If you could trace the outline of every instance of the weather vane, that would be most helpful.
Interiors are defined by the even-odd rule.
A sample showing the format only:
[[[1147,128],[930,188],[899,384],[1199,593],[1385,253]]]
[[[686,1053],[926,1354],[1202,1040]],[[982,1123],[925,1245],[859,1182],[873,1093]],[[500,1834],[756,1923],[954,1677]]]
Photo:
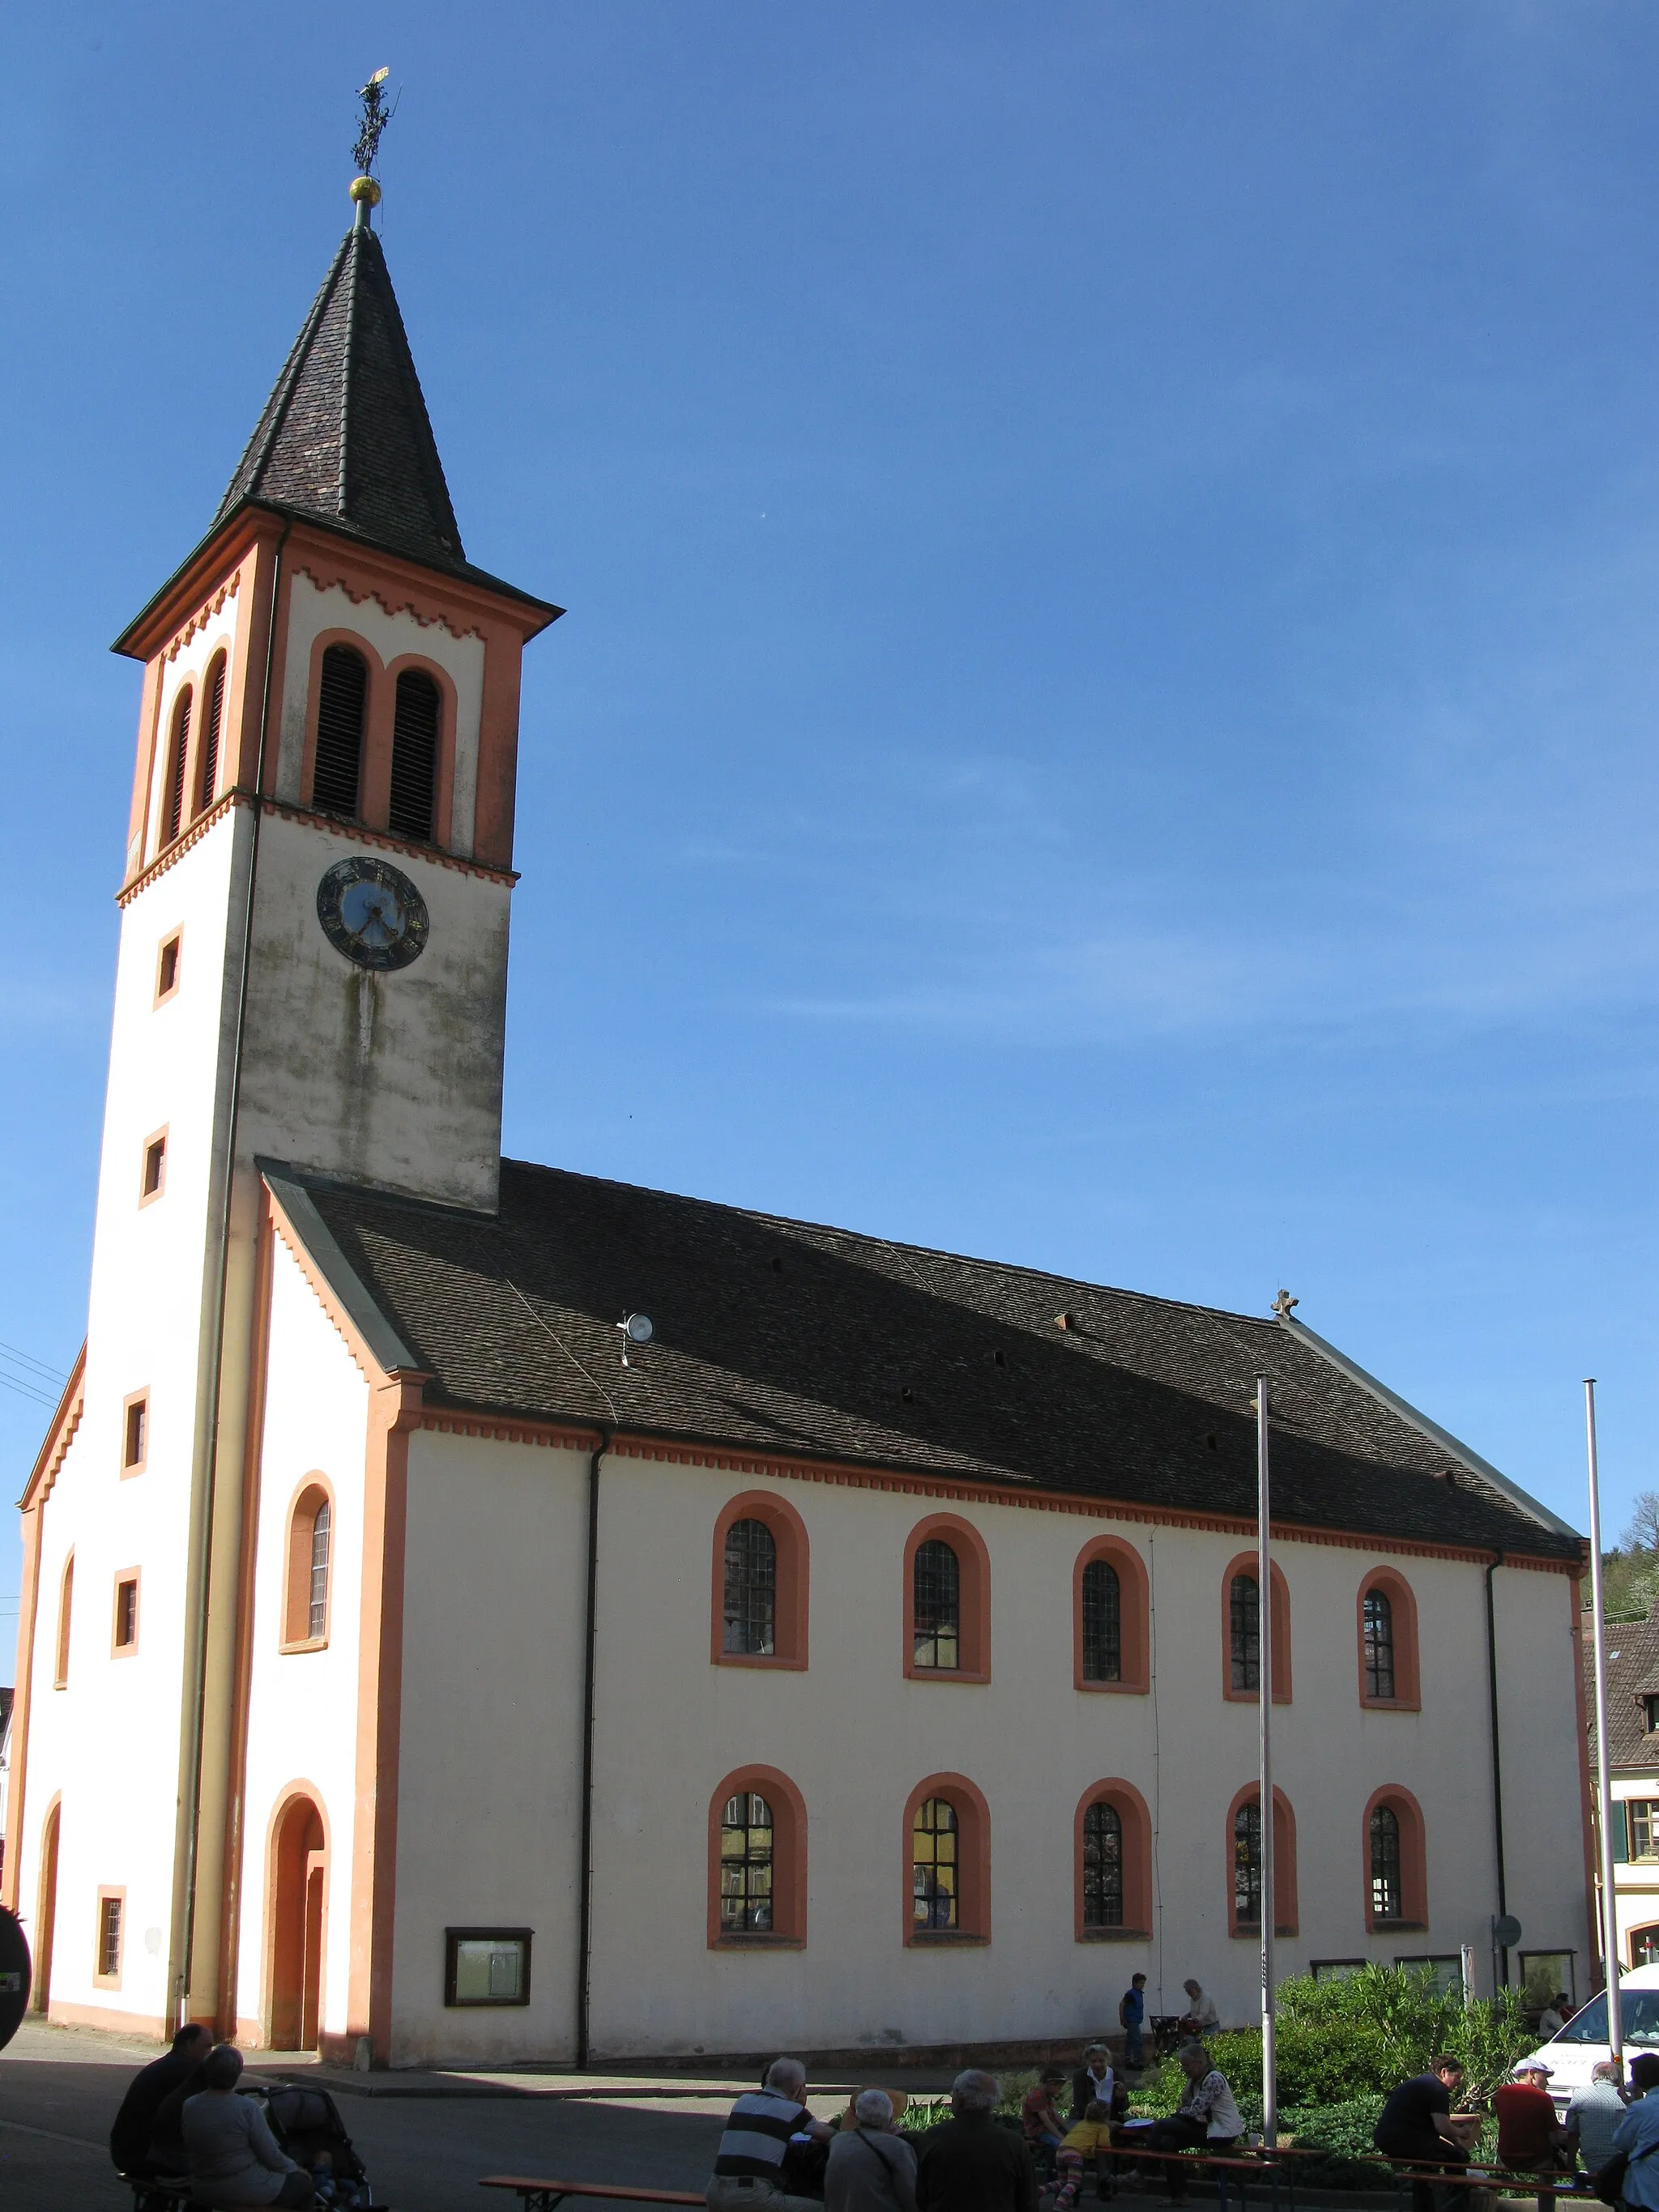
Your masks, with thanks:
[[[372,177],[381,137],[394,110],[385,106],[383,88],[389,76],[389,67],[384,66],[376,70],[357,94],[363,108],[362,123],[353,150],[353,158],[361,174]]]

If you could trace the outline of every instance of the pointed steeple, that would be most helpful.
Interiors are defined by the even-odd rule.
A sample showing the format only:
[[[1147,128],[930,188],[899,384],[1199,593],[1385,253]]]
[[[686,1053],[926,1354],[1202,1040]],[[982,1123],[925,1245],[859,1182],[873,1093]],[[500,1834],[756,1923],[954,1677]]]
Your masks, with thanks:
[[[419,382],[379,238],[367,219],[370,200],[358,196],[358,221],[340,246],[215,517],[215,529],[245,501],[254,501],[343,529],[380,549],[448,572],[470,573]]]

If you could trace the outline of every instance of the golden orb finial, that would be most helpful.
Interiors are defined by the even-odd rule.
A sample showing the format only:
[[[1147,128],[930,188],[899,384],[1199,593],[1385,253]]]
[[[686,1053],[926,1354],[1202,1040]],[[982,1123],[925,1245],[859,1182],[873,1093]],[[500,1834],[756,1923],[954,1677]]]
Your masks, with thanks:
[[[349,189],[349,196],[354,203],[366,203],[371,207],[379,204],[382,198],[382,188],[376,180],[365,174],[360,174],[353,179]]]

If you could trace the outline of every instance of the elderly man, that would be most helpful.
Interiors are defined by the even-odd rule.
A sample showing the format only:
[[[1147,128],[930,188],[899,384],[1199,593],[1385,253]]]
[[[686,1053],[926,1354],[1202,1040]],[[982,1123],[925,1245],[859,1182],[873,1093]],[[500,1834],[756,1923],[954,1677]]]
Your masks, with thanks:
[[[1593,2067],[1589,2082],[1571,2094],[1565,2117],[1565,2126],[1586,2172],[1593,2176],[1600,2172],[1613,2155],[1613,2137],[1627,2108],[1621,2087],[1622,2069],[1619,2062],[1611,2058],[1599,2062]]]
[[[1644,2052],[1631,2062],[1630,2080],[1638,2094],[1613,2136],[1613,2152],[1626,2154],[1628,2161],[1619,2189],[1625,2205],[1645,2212],[1659,2212],[1659,2055]]]
[[[1036,2212],[1036,2183],[1032,2162],[1019,2136],[994,2124],[992,2115],[1000,2093],[996,2077],[975,2069],[960,2073],[951,2087],[952,2118],[927,2136],[919,2157],[916,2192],[919,2212]]]
[[[1179,2032],[1184,2036],[1200,2040],[1220,2027],[1218,2012],[1212,1998],[1208,1996],[1196,1979],[1188,1978],[1182,1984],[1188,1998],[1188,2004],[1178,2024]]]
[[[1203,2045],[1189,2042],[1177,2054],[1185,2081],[1176,2114],[1156,2122],[1146,2138],[1146,2149],[1173,2154],[1206,2146],[1218,2155],[1229,2153],[1243,2132],[1243,2120],[1228,2083]],[[1173,2160],[1161,2161],[1169,2195],[1172,2202],[1184,2201],[1188,2177],[1182,2164]]]
[[[1498,2124],[1498,2158],[1500,2165],[1518,2172],[1559,2175],[1571,2165],[1568,2130],[1558,2124],[1547,2084],[1553,2070],[1538,2059],[1528,2059],[1515,2066],[1511,2081],[1497,2090],[1494,2103]],[[1555,2195],[1546,2186],[1538,2191],[1539,2212],[1554,2212]]]
[[[783,2161],[792,2137],[828,2138],[832,2132],[828,2124],[815,2119],[803,2101],[806,2070],[799,2060],[781,2057],[769,2068],[763,2089],[741,2096],[732,2106],[721,2136],[713,2172],[705,2192],[710,2212],[818,2212],[817,2200],[790,2195],[783,2185]]]
[[[912,2146],[893,2131],[893,2100],[878,2087],[863,2090],[854,2102],[854,2128],[842,2126],[830,2144],[825,2177],[824,2195],[825,2212],[917,2212],[915,2192],[916,2159]]]

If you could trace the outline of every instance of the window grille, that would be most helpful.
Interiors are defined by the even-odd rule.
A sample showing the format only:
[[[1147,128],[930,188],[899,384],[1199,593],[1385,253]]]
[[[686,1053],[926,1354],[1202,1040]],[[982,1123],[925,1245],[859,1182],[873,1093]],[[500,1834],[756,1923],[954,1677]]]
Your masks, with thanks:
[[[1367,1591],[1364,1608],[1364,1633],[1366,1695],[1372,1699],[1391,1699],[1396,1695],[1391,1600],[1382,1590]]]
[[[1376,1808],[1370,1816],[1370,1898],[1373,1919],[1396,1921],[1403,1918],[1400,1821],[1395,1811],[1386,1805]]]
[[[928,1799],[917,1808],[913,1826],[913,1921],[917,1929],[959,1929],[959,1830],[956,1809],[947,1800]]]
[[[118,1897],[105,1896],[100,1900],[100,1920],[98,1973],[102,1978],[112,1978],[118,1973],[120,1966],[123,1900]]]
[[[1648,1860],[1659,1856],[1659,1843],[1656,1839],[1659,1826],[1655,1816],[1659,1808],[1654,1801],[1626,1801],[1625,1810],[1628,1819],[1630,1835],[1630,1855],[1632,1859]]]
[[[214,800],[218,772],[219,750],[227,671],[226,658],[222,653],[216,656],[210,671],[207,689],[206,717],[203,733],[198,811],[205,810]]]
[[[775,1656],[775,1650],[776,1602],[776,1544],[772,1531],[760,1520],[750,1518],[733,1522],[725,1539],[723,1650],[736,1656]]]
[[[1258,1691],[1261,1684],[1259,1596],[1258,1584],[1254,1577],[1242,1574],[1234,1577],[1230,1591],[1231,1682],[1234,1691]]]
[[[1121,1583],[1116,1570],[1105,1559],[1091,1560],[1084,1570],[1082,1591],[1083,1674],[1087,1681],[1118,1681],[1121,1678]]]
[[[320,669],[317,736],[313,776],[312,803],[319,811],[353,817],[358,811],[362,750],[368,673],[363,658],[349,647],[335,644],[324,651]]]
[[[728,1800],[724,1809],[720,1844],[720,1923],[723,1933],[772,1932],[773,1927],[774,1826],[771,1808],[763,1796],[742,1792]]]
[[[325,1498],[318,1507],[312,1530],[308,1618],[308,1637],[318,1640],[326,1634],[328,1583],[331,1533],[331,1508]]]
[[[1122,1826],[1118,1809],[1106,1802],[1097,1802],[1087,1807],[1084,1820],[1084,1923],[1086,1928],[1121,1928],[1124,1923]]]
[[[418,842],[432,838],[441,706],[439,688],[430,677],[418,670],[406,670],[399,675],[396,686],[389,817],[389,825],[394,835]]]
[[[918,1668],[957,1670],[960,1665],[960,1567],[957,1553],[948,1543],[936,1538],[924,1542],[916,1551],[913,1570],[914,1664]]]
[[[1261,1809],[1259,1801],[1253,1800],[1240,1807],[1235,1817],[1233,1842],[1235,1921],[1241,1925],[1261,1924],[1262,1886]]]
[[[182,826],[192,704],[192,691],[187,686],[180,696],[174,713],[173,745],[166,816],[165,839],[169,842],[177,838]]]

